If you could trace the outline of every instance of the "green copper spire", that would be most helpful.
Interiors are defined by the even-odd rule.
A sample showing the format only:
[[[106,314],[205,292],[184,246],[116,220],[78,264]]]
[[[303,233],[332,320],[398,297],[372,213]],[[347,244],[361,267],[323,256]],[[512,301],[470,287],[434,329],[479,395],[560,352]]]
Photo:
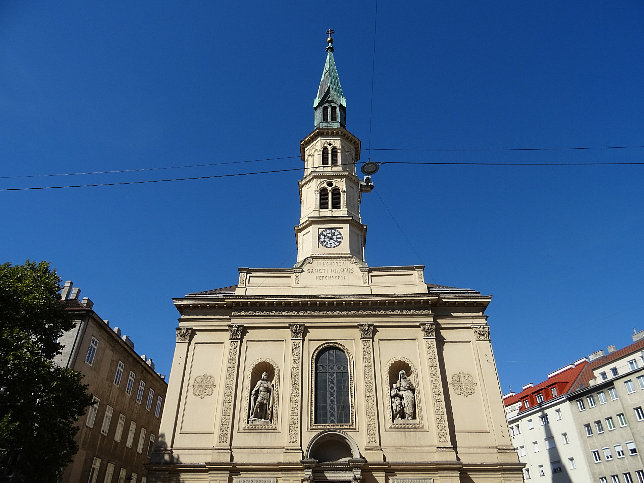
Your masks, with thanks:
[[[346,121],[346,100],[343,94],[333,54],[334,51],[332,34],[335,32],[331,29],[327,29],[327,55],[317,95],[314,101],[314,119],[315,127],[345,127]]]

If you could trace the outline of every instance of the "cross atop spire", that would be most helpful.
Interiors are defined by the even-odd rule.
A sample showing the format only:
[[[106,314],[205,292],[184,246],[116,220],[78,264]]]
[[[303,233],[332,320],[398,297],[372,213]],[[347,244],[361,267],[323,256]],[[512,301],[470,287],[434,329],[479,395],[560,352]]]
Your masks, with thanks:
[[[328,36],[327,40],[327,44],[326,51],[328,52],[332,52],[334,51],[332,34],[336,32],[331,28],[330,28],[325,32]]]

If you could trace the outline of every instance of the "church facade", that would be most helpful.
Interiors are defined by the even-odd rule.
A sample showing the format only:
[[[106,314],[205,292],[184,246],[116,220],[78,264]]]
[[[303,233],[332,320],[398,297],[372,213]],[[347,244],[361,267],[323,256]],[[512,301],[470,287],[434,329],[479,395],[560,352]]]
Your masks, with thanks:
[[[361,198],[374,188],[368,176],[361,180],[355,170],[360,156],[360,141],[346,129],[346,105],[333,55],[333,40],[329,35],[326,60],[314,107],[315,129],[299,143],[305,172],[300,183],[301,217],[295,229],[298,257],[292,268],[239,268],[237,285],[193,294],[173,300],[180,315],[175,352],[157,448],[150,463],[148,481],[241,483],[364,482],[392,483],[523,482],[521,465],[510,442],[485,311],[491,297],[473,290],[445,287],[424,282],[423,265],[371,267],[364,260],[366,228],[360,217]]]

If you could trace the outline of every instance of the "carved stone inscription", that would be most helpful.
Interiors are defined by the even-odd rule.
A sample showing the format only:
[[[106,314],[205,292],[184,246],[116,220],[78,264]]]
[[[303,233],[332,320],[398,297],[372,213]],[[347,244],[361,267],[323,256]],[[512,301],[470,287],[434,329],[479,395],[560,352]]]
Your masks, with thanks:
[[[363,285],[362,274],[359,267],[354,260],[348,259],[340,259],[338,260],[314,260],[303,268],[299,283],[309,285],[326,285],[330,283],[349,284]]]
[[[438,439],[439,443],[450,444],[450,440],[448,430],[447,419],[439,365],[435,337],[424,337],[430,373],[431,391],[433,401],[434,415]],[[426,324],[423,328],[424,332],[435,334],[435,324]]]

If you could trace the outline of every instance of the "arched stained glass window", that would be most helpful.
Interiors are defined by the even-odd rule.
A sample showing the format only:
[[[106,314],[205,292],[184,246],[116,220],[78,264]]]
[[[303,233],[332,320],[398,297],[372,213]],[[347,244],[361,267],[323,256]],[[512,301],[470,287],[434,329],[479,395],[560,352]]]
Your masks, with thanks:
[[[349,365],[347,356],[344,351],[336,347],[331,346],[322,350],[317,356],[315,363],[315,396],[314,419],[315,424],[345,424],[350,422],[349,389]]]

